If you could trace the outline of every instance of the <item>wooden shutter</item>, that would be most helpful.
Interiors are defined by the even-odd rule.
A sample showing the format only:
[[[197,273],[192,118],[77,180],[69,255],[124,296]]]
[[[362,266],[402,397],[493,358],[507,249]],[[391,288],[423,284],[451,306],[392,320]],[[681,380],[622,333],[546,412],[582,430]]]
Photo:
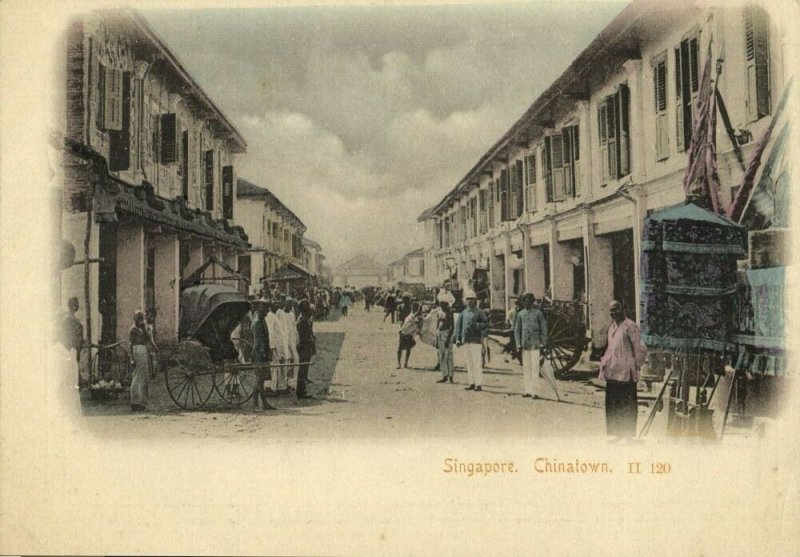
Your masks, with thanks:
[[[619,127],[618,118],[618,107],[617,94],[606,97],[607,117],[607,136],[608,149],[607,151],[608,179],[613,180],[618,177],[618,131]]]
[[[630,108],[630,93],[627,84],[621,84],[617,93],[618,107],[617,114],[618,130],[617,128],[618,148],[619,153],[618,158],[619,161],[617,179],[630,173],[630,124],[629,120]]]
[[[573,195],[576,196],[580,195],[580,184],[581,180],[580,165],[580,151],[579,128],[577,124],[570,127],[572,145],[573,165],[573,175],[574,179],[573,188]]]
[[[524,210],[524,188],[523,190],[524,173],[523,160],[517,160],[516,163],[515,170],[517,186],[516,197],[516,209],[515,218],[521,216]]]
[[[177,116],[174,112],[160,115],[159,127],[160,131],[160,162],[164,164],[169,163],[177,162],[178,158],[178,137],[179,137]]]
[[[233,219],[233,166],[224,166],[222,170],[222,183],[223,197],[222,201],[223,205],[223,218],[229,219]]]
[[[131,72],[122,72],[121,121],[121,129],[118,131],[113,130],[109,131],[109,171],[116,171],[127,170],[130,166],[130,142],[131,136],[130,119],[131,97]]]
[[[571,132],[571,127],[565,127],[562,131],[563,154],[564,160],[563,164],[564,172],[564,197],[572,197],[573,195],[574,174],[573,161],[573,154]]]
[[[676,104],[675,108],[676,114],[676,144],[678,152],[683,152],[686,148],[684,125],[684,75],[688,74],[688,65],[684,65],[684,57],[680,46],[674,49],[675,59],[675,86]]]
[[[662,160],[668,157],[669,152],[668,147],[667,117],[666,112],[667,105],[666,92],[666,59],[662,58],[653,66],[654,86],[655,120],[656,150],[656,156],[657,160]]]
[[[604,184],[608,180],[609,176],[608,157],[608,103],[604,100],[598,105],[598,124],[599,146],[601,165],[601,180]]]
[[[517,188],[518,190],[516,168],[515,163],[511,163],[508,173],[509,179],[509,207],[508,218],[509,220],[513,219],[516,214],[517,194]]]
[[[123,71],[110,68],[104,68],[104,75],[103,120],[103,129],[108,130],[122,131],[123,81]]]
[[[545,183],[546,193],[546,202],[553,202],[553,185],[552,164],[550,152],[550,137],[546,136],[544,140],[544,145],[541,149],[541,158],[543,165]]]
[[[511,211],[510,210],[511,203],[509,170],[506,168],[501,171],[500,181],[501,189],[501,220],[506,221],[510,220]]]
[[[214,150],[206,150],[204,154],[205,195],[205,210],[212,211],[214,206]]]
[[[181,176],[182,180],[182,195],[185,200],[188,200],[189,194],[189,131],[183,131],[181,137],[181,166],[182,172]]]
[[[755,6],[747,6],[744,11],[745,40],[747,72],[747,112],[749,121],[754,121],[770,113],[769,62],[769,20],[767,14],[762,8]]]
[[[550,156],[552,179],[553,201],[562,201],[565,197],[565,180],[564,157],[564,150],[563,135],[559,133],[550,136],[550,148],[551,152]]]

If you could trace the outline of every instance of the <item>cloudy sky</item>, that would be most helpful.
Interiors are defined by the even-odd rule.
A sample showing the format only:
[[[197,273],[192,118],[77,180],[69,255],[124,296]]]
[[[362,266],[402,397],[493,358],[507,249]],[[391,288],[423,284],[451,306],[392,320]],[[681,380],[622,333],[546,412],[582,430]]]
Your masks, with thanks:
[[[441,199],[608,22],[624,7],[624,2],[557,2],[542,3],[432,6],[290,7],[238,10],[149,10],[142,13],[189,71],[245,137],[249,147],[239,166],[239,175],[270,189],[306,223],[309,237],[321,243],[329,264],[334,266],[363,251],[385,264],[422,244],[422,229],[416,220],[420,213]]]

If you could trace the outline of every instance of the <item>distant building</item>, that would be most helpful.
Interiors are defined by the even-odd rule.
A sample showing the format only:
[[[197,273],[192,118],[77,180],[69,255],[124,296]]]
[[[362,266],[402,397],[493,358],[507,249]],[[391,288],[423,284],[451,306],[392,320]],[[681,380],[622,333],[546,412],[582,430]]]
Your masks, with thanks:
[[[313,240],[307,238],[303,238],[302,242],[304,250],[304,263],[305,267],[312,276],[316,276],[318,277],[321,271],[325,257],[322,253],[322,248],[320,244]]]
[[[258,293],[267,282],[287,283],[297,286],[313,277],[305,265],[305,251],[303,245],[303,238],[306,228],[303,222],[279,199],[268,189],[243,179],[238,179],[236,195],[238,202],[239,220],[247,233],[252,246],[248,254],[239,256],[239,269],[250,278],[250,289],[252,294]]]
[[[425,253],[423,248],[419,248],[406,254],[395,262],[390,263],[389,268],[389,280],[391,284],[396,285],[400,283],[413,284],[421,284],[425,283],[425,260],[424,262]]]
[[[361,288],[365,286],[381,286],[385,284],[388,267],[378,263],[368,256],[364,255],[359,255],[340,265],[333,270],[333,285],[341,287],[346,286],[351,286],[355,288]]]

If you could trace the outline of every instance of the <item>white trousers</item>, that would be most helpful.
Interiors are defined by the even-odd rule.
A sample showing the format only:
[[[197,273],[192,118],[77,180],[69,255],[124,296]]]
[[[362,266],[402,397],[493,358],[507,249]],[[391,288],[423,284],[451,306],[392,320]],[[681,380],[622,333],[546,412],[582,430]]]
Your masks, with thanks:
[[[462,347],[462,352],[466,361],[466,366],[470,385],[482,386],[483,373],[482,362],[482,343],[465,343]]]
[[[284,368],[286,371],[287,383],[291,386],[296,388],[296,378],[297,366],[293,366]],[[299,357],[297,347],[290,343],[289,349],[287,355],[287,363],[290,361],[295,364],[299,362]]]
[[[555,378],[553,368],[549,361],[545,360],[544,364],[540,367],[539,365],[540,355],[540,350],[523,350],[523,375],[525,382],[525,393],[533,395],[542,392],[540,373],[558,400],[560,398],[557,381]],[[530,392],[528,389],[528,378],[527,371],[531,369],[530,388]]]
[[[533,395],[534,391],[535,381],[539,375],[539,367],[540,349],[524,349],[522,352],[523,378],[524,394]]]

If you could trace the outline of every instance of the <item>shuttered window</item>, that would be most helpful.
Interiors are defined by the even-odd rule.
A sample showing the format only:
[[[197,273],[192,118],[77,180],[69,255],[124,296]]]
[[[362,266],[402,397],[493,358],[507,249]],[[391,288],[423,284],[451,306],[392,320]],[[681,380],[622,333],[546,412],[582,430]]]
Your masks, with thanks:
[[[598,127],[601,161],[602,182],[606,183],[610,180],[616,180],[630,173],[630,127],[629,123],[630,105],[630,96],[628,86],[622,83],[615,94],[607,96],[600,104],[598,108]]]
[[[205,210],[212,211],[214,207],[214,150],[206,150],[204,154],[204,167],[205,189]]]
[[[99,129],[121,131],[123,124],[122,120],[123,102],[123,81],[125,72],[99,64],[98,69],[98,115],[97,124]]]
[[[476,237],[478,234],[478,212],[477,207],[478,201],[477,197],[472,197],[470,201],[470,214],[471,224],[470,228],[472,237]]]
[[[501,215],[501,221],[508,221],[510,217],[510,207],[509,184],[509,173],[507,168],[501,171],[500,180],[500,193]]]
[[[544,140],[544,144],[541,150],[541,157],[544,174],[543,175],[545,181],[546,195],[546,199],[549,203],[553,201],[553,187],[552,168],[550,148],[551,139],[550,136],[546,136]]]
[[[182,195],[184,199],[188,200],[189,190],[189,131],[183,131],[181,135],[181,163]]]
[[[177,115],[174,112],[160,115],[159,127],[160,135],[160,162],[163,164],[173,163],[178,161],[178,155],[179,135]]]
[[[524,200],[525,192],[523,186],[524,178],[525,174],[524,169],[524,164],[522,160],[517,160],[515,166],[514,173],[516,177],[515,180],[517,185],[515,199],[515,207],[514,218],[519,218],[522,214],[524,210]]]
[[[489,180],[489,188],[487,192],[488,206],[487,210],[488,218],[488,228],[490,229],[494,228],[496,222],[495,211],[495,188],[494,181]]]
[[[754,121],[770,114],[771,108],[770,104],[769,41],[769,17],[762,8],[755,6],[747,6],[744,10],[745,41],[747,72],[746,76],[747,94],[746,98],[748,119]]]
[[[550,178],[550,183],[548,189],[548,201],[563,201],[565,197],[564,149],[563,135],[559,133],[548,136],[547,141],[549,148],[549,153],[547,161],[549,167],[547,173]]]
[[[229,219],[233,219],[233,166],[224,166],[222,170],[222,188],[223,196],[222,200],[223,210],[223,218]]]
[[[563,148],[564,154],[563,158],[564,176],[564,191],[565,197],[574,197],[579,194],[580,156],[578,129],[578,125],[572,125],[563,128],[562,133]]]
[[[655,123],[656,159],[661,160],[667,159],[669,155],[668,132],[667,105],[666,92],[667,88],[666,84],[667,78],[666,52],[664,53],[654,60],[652,68],[653,70]]]
[[[525,157],[526,173],[525,203],[527,211],[532,212],[536,210],[536,184],[537,180],[536,155],[534,153]]]
[[[603,183],[607,182],[609,178],[608,155],[608,104],[607,100],[603,100],[598,107],[598,129],[601,165],[601,180]]]
[[[481,235],[488,231],[489,207],[489,190],[485,189],[481,189],[479,192],[479,197],[480,206],[479,208],[480,220],[479,231]]]
[[[131,72],[121,72],[122,76],[120,114],[121,118],[120,121],[121,126],[119,130],[109,130],[109,171],[120,171],[129,169],[130,165],[130,151],[131,129],[130,123],[131,101]]]
[[[677,147],[679,152],[685,151],[689,146],[691,139],[692,132],[693,112],[697,102],[697,96],[699,89],[698,60],[698,45],[699,37],[695,36],[682,40],[679,46],[674,49],[676,72],[675,88],[676,94],[676,131]]]

